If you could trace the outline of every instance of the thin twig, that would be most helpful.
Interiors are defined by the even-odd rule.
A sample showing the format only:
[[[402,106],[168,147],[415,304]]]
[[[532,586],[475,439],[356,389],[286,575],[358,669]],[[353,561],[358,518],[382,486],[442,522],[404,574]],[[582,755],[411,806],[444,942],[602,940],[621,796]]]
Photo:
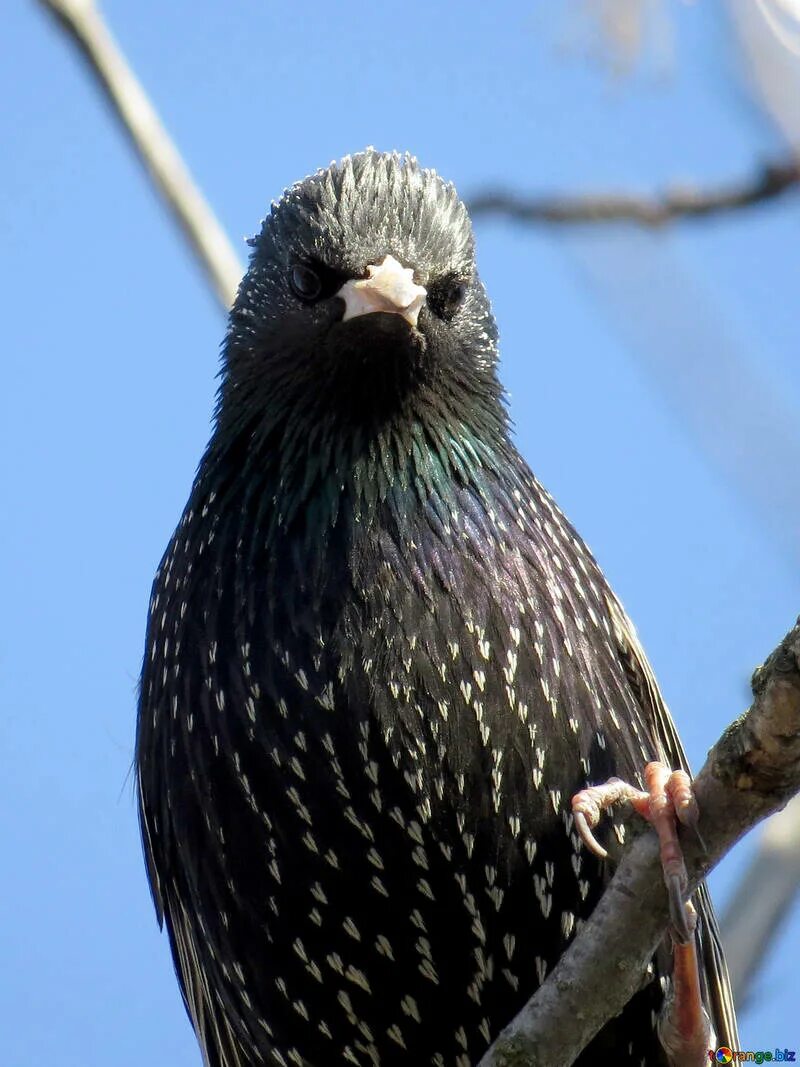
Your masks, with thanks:
[[[116,43],[93,0],[40,0],[70,35],[85,57],[135,146],[141,158],[210,280],[217,296],[226,312],[233,301],[243,270],[238,256],[211,208],[196,185],[140,83]]]
[[[624,194],[597,194],[578,196],[529,196],[504,190],[490,190],[473,195],[468,204],[472,216],[501,215],[526,224],[575,224],[625,222],[656,228],[678,220],[699,218],[733,211],[771,201],[800,185],[800,159],[792,158],[763,165],[752,178],[715,188],[703,189],[676,186],[653,198]]]
[[[655,836],[646,832],[632,844],[594,913],[541,987],[481,1060],[480,1067],[569,1067],[607,1020],[618,1014],[641,984],[645,969],[668,924],[668,911]],[[732,724],[713,748],[694,785],[701,812],[700,835],[686,834],[683,845],[691,887],[696,886],[742,836],[763,818],[784,806],[800,788],[800,621],[753,677],[754,702],[749,711]]]

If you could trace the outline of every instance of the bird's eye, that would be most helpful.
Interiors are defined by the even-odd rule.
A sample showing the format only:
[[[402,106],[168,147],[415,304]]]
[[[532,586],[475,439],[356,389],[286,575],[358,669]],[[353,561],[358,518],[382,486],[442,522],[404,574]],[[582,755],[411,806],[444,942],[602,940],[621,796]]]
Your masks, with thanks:
[[[430,284],[428,288],[428,305],[436,316],[446,321],[452,320],[462,303],[467,292],[467,283],[463,279],[450,275],[439,279]]]
[[[322,281],[318,273],[311,267],[305,264],[299,263],[292,267],[289,278],[290,286],[295,295],[300,299],[306,302],[314,301],[320,296],[322,289]]]

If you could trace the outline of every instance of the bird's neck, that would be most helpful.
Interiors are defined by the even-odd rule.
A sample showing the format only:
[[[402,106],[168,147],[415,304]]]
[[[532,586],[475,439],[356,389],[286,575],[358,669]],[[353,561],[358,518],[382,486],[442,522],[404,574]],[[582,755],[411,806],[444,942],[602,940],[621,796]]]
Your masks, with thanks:
[[[368,422],[343,424],[334,412],[319,412],[313,420],[301,411],[267,423],[240,426],[238,434],[223,433],[220,423],[200,472],[207,485],[216,481],[247,486],[254,518],[253,534],[263,541],[288,535],[318,545],[336,525],[368,532],[386,521],[405,526],[423,509],[433,507],[445,515],[458,507],[458,495],[466,490],[477,500],[493,495],[497,471],[512,467],[513,447],[509,441],[505,413],[499,404],[495,410],[436,410],[406,411],[375,425]]]

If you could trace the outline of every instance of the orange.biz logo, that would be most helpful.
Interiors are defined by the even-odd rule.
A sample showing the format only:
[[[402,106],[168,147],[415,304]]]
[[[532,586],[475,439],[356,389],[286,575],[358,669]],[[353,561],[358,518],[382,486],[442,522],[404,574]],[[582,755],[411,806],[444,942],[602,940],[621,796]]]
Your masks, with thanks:
[[[727,1047],[721,1047],[715,1051],[710,1049],[708,1053],[710,1062],[724,1064],[732,1064],[744,1062],[759,1064],[778,1062],[785,1063],[796,1063],[795,1050],[776,1048],[772,1051],[750,1051],[732,1050]]]

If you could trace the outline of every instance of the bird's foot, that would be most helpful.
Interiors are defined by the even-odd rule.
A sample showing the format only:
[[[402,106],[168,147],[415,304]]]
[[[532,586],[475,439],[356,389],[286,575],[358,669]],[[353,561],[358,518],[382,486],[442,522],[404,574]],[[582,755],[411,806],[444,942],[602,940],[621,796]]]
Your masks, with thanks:
[[[668,893],[671,918],[677,940],[685,944],[693,939],[695,920],[686,900],[688,880],[682,852],[677,835],[677,822],[696,828],[698,809],[689,776],[683,770],[672,771],[662,763],[652,762],[645,767],[644,776],[648,791],[643,791],[615,777],[603,784],[589,787],[576,794],[571,801],[575,827],[586,846],[599,857],[605,858],[607,854],[592,833],[603,813],[619,803],[629,802],[637,812],[653,826],[659,838],[661,862]]]
[[[659,839],[661,863],[668,894],[673,938],[673,969],[671,990],[659,1022],[660,1040],[673,1067],[695,1067],[707,1061],[711,1037],[709,1020],[702,1003],[695,940],[696,912],[687,897],[688,877],[677,833],[677,822],[696,828],[699,813],[690,778],[684,771],[672,771],[662,763],[650,762],[644,769],[646,792],[615,777],[604,784],[587,787],[571,799],[575,828],[586,846],[599,857],[605,858],[607,853],[592,834],[602,814],[617,804],[627,802],[654,827]]]

